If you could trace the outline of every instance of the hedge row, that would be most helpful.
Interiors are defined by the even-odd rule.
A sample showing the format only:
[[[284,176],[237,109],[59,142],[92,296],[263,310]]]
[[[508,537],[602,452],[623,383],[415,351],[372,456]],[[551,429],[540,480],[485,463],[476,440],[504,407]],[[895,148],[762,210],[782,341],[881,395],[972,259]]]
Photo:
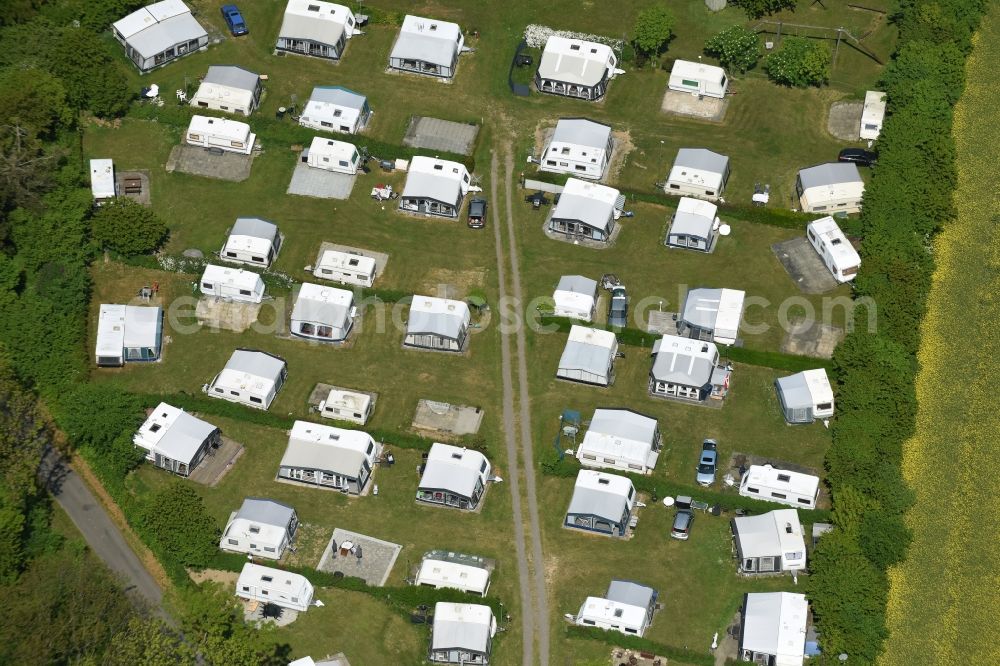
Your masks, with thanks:
[[[770,351],[761,351],[731,346],[721,349],[721,355],[734,362],[776,369],[793,373],[808,369],[819,368],[826,369],[833,379],[836,373],[835,364],[829,360]],[[586,326],[603,330],[614,330],[620,344],[647,349],[651,349],[656,340],[661,338],[661,334],[651,333],[633,328],[612,328],[600,323],[590,323]],[[564,317],[558,317],[542,314],[539,323],[555,331],[568,333],[573,325],[580,325],[579,321]]]
[[[728,203],[718,203],[720,217],[726,220],[735,220],[784,228],[804,230],[807,224],[819,216],[780,208],[746,206]],[[640,190],[618,187],[619,191],[626,196],[627,200],[660,205],[672,210],[676,209],[680,197],[671,196],[652,187],[648,190]],[[526,178],[557,185],[564,185],[569,176],[540,171],[525,174]]]
[[[308,146],[317,134],[317,130],[303,127],[289,119],[279,119],[258,114],[248,120],[260,143],[266,150],[284,150],[294,145]],[[471,174],[477,165],[473,156],[400,145],[384,142],[366,135],[335,134],[337,139],[367,149],[370,155],[382,160],[409,159],[418,155],[437,157],[458,162],[464,164]],[[191,116],[205,112],[186,105],[167,104],[161,107],[148,104],[134,105],[129,112],[130,117],[158,122],[174,129],[179,138],[190,123]]]
[[[834,502],[833,521],[838,528],[818,541],[806,586],[826,654],[848,653],[852,661],[871,663],[877,659],[887,635],[885,612],[889,587],[887,570],[905,557],[911,536],[903,517],[913,501],[901,470],[903,445],[913,433],[917,404],[914,388],[917,350],[933,266],[929,240],[953,217],[952,196],[956,181],[955,148],[951,132],[952,109],[964,89],[964,61],[985,4],[980,0],[910,0],[900,4],[894,18],[901,31],[896,55],[883,73],[881,87],[887,94],[889,112],[877,143],[880,158],[867,187],[860,223],[863,236],[862,265],[854,283],[857,294],[872,298],[878,306],[878,332],[850,332],[835,352],[834,361],[839,374],[838,415],[832,426],[833,443],[825,459]]]

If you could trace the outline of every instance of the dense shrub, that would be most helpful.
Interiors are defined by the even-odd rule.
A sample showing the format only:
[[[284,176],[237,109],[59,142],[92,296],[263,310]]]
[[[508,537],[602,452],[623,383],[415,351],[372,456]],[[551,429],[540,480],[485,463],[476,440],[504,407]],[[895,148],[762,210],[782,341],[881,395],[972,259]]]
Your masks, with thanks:
[[[219,532],[214,519],[209,515],[201,497],[186,481],[174,480],[166,486],[155,491],[143,500],[138,514],[139,522],[146,536],[152,540],[152,545],[171,558],[186,566],[200,566],[210,562],[217,551]]]
[[[705,53],[718,59],[721,65],[731,72],[736,71],[743,73],[755,66],[760,57],[760,40],[758,34],[752,30],[742,25],[737,24],[725,28],[707,41],[704,48]]]
[[[160,247],[167,235],[167,225],[149,208],[129,198],[120,198],[102,206],[91,220],[91,231],[93,239],[104,247],[126,255],[138,255],[151,253]]]
[[[732,4],[743,8],[749,18],[755,19],[787,9],[795,9],[798,0],[734,0]]]
[[[830,49],[825,43],[798,37],[785,37],[779,49],[767,57],[764,66],[770,79],[781,85],[797,87],[819,86],[829,81],[831,54]]]

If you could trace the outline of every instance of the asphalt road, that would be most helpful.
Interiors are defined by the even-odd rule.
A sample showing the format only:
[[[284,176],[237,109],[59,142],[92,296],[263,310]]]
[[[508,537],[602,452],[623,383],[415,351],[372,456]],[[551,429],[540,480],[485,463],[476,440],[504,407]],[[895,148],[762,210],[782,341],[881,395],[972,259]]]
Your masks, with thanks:
[[[100,502],[91,492],[84,482],[59,456],[55,451],[50,449],[43,459],[41,469],[42,479],[57,502],[66,512],[81,533],[90,548],[121,580],[127,594],[136,601],[146,606],[154,613],[165,619],[169,619],[162,607],[163,592],[153,578],[144,567]]]

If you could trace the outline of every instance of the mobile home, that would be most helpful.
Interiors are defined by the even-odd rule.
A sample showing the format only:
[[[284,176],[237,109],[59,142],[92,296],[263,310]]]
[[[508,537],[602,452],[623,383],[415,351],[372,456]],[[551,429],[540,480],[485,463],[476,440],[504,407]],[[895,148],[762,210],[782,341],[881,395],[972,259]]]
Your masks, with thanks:
[[[209,396],[243,404],[247,406],[267,410],[282,386],[287,376],[287,367],[283,358],[264,352],[246,349],[236,349],[224,368],[204,389]]]
[[[655,342],[652,350],[653,362],[648,379],[648,390],[651,396],[673,399],[702,404],[709,399],[722,400],[728,393],[732,368],[720,364],[720,354],[715,344],[705,341],[697,341],[678,336],[666,335]]]
[[[236,220],[220,253],[220,258],[225,261],[267,267],[274,261],[280,248],[282,240],[277,227],[274,223],[258,218],[241,217]]]
[[[624,198],[617,189],[573,178],[569,178],[550,216],[547,227],[550,233],[563,235],[572,240],[585,240],[608,244],[613,234],[624,203]]]
[[[886,111],[886,93],[877,91],[867,91],[865,97],[860,126],[859,139],[864,140],[873,141],[879,137]]]
[[[124,46],[127,57],[144,73],[190,53],[207,48],[208,36],[204,28],[193,18],[191,10],[180,0],[162,0],[139,9],[113,24],[112,33],[116,40]]]
[[[601,99],[607,91],[608,82],[621,71],[616,69],[618,62],[612,48],[604,44],[552,35],[547,39],[534,80],[536,88],[539,92],[571,97],[592,101]]]
[[[353,319],[356,313],[353,304],[353,293],[347,290],[309,283],[303,283],[298,291],[292,311],[290,328],[292,335],[319,341],[340,342],[346,339],[353,326]]]
[[[314,277],[344,284],[366,287],[372,287],[376,274],[376,263],[374,258],[356,253],[336,250],[324,250],[313,270]]]
[[[363,426],[370,417],[374,408],[374,401],[369,394],[334,388],[330,390],[326,398],[320,402],[318,409],[321,416],[327,418],[356,423]]]
[[[180,476],[188,477],[210,450],[219,446],[221,442],[221,431],[215,426],[191,415],[183,410],[161,402],[151,413],[133,437],[134,446],[147,450],[146,459],[158,467],[172,472]]]
[[[285,452],[281,460],[278,473],[279,479],[339,490],[345,493],[357,495],[364,492],[381,452],[381,445],[363,431],[345,429],[298,420],[293,425]]]
[[[812,509],[816,507],[819,491],[819,478],[813,475],[775,468],[768,464],[766,465],[752,465],[744,475],[740,484],[739,495],[789,505],[795,507]]]
[[[588,597],[574,619],[577,625],[596,627],[606,630],[613,630],[624,634],[642,637],[652,621],[657,604],[658,594],[653,588],[629,581],[621,580],[613,580],[603,598],[595,597]]]
[[[99,206],[109,201],[114,200],[117,195],[114,165],[112,159],[91,159],[90,164],[91,188],[95,205]]]
[[[860,212],[865,185],[856,165],[852,163],[835,162],[823,164],[799,170],[796,182],[796,191],[802,211],[809,212],[834,212],[855,213]]]
[[[674,91],[691,93],[696,95],[721,99],[725,97],[728,87],[728,77],[722,68],[697,62],[687,61],[678,59],[674,63],[669,77],[668,88]]]
[[[539,165],[540,170],[549,172],[570,174],[576,177],[597,180],[603,177],[612,155],[614,144],[611,126],[582,118],[563,118],[558,121],[551,138],[544,147]]]
[[[469,307],[465,302],[428,296],[414,295],[411,302],[404,341],[405,346],[441,351],[459,352],[463,350],[467,341],[471,317]]]
[[[263,90],[263,85],[259,75],[237,66],[228,65],[226,66],[210,66],[190,104],[196,107],[205,108],[248,116],[259,106]]]
[[[299,119],[300,125],[318,130],[354,134],[364,129],[373,113],[365,96],[341,86],[316,86]]]
[[[301,612],[306,611],[313,603],[314,587],[303,575],[247,562],[244,566],[236,583],[236,596],[246,600],[269,604]]]
[[[807,227],[807,239],[823,261],[827,268],[838,282],[843,283],[854,279],[859,269],[861,261],[860,256],[832,217],[828,216],[809,223]]]
[[[576,456],[583,466],[615,469],[643,474],[651,473],[656,464],[661,446],[661,438],[657,420],[629,409],[614,408],[610,409],[596,409],[581,444],[577,447]]]
[[[825,370],[821,368],[808,370],[789,376],[779,378],[774,382],[785,419],[789,424],[811,423],[818,419],[827,419],[834,415],[834,395],[829,379]]]
[[[251,271],[208,264],[199,283],[199,289],[203,295],[237,302],[260,303],[265,293],[265,285],[260,275]]]
[[[160,359],[162,336],[162,311],[160,307],[110,304],[104,304],[100,306],[95,354],[97,366],[123,366],[126,362],[153,361]]]
[[[739,516],[732,519],[731,524],[739,573],[747,575],[778,573],[792,573],[804,570],[806,565],[806,551],[803,529],[795,509],[781,509],[758,515],[748,516]]]
[[[459,25],[450,22],[409,15],[405,15],[398,37],[389,56],[389,67],[401,71],[449,79],[453,77],[457,68],[458,59],[464,48],[464,36]]]
[[[482,597],[485,597],[489,588],[491,572],[482,562],[482,558],[464,555],[452,552],[434,551],[425,556],[421,562],[414,583],[415,585],[429,587],[436,589],[455,589]]]
[[[361,32],[356,29],[357,20],[354,14],[348,7],[320,0],[288,0],[275,47],[279,54],[288,53],[303,55],[332,60],[341,58],[351,37]]]
[[[468,191],[471,183],[471,178],[464,164],[423,156],[416,156],[410,160],[406,182],[400,197],[399,209],[403,211],[426,214],[449,218],[457,218],[464,198]]]
[[[474,510],[478,505],[491,478],[491,464],[480,451],[439,443],[433,443],[428,453],[418,486],[416,499],[421,502],[453,507],[465,510]]]
[[[719,199],[724,192],[730,176],[730,162],[729,157],[704,148],[680,148],[664,185],[665,194],[688,196],[713,201]]]
[[[251,132],[248,124],[226,119],[195,115],[192,118],[186,133],[186,140],[188,144],[208,148],[213,148],[245,155],[249,155],[253,149],[256,138],[255,134]]]
[[[318,137],[314,137],[309,147],[303,151],[300,159],[310,167],[321,169],[337,173],[352,175],[356,174],[360,165],[360,153],[354,144]]]
[[[299,524],[298,516],[291,506],[270,499],[250,497],[244,500],[239,510],[231,513],[220,542],[220,548],[225,551],[243,553],[274,560],[280,559],[293,540]]]

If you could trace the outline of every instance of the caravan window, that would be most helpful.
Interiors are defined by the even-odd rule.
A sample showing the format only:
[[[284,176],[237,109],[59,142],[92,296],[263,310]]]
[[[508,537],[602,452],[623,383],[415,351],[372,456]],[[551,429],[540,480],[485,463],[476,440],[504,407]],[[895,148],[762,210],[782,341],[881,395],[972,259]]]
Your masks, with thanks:
[[[682,81],[681,82],[683,86],[691,87],[695,87],[695,88],[699,87],[699,82],[694,80],[690,80],[682,79]]]
[[[816,409],[821,411],[826,410],[828,410],[832,408],[832,404],[830,403],[819,403],[821,404],[816,405]]]
[[[250,396],[249,400],[253,403],[258,404],[262,404],[262,399],[258,397],[252,396]]]
[[[239,543],[239,541],[235,539],[228,539],[228,544],[233,545],[238,545]]]
[[[251,291],[249,290],[244,290],[242,289],[238,292],[242,295],[246,296],[250,296],[251,295]]]
[[[231,258],[235,258],[237,257],[237,253],[236,252],[228,251],[226,252],[226,256]]]
[[[799,498],[797,501],[802,504],[807,505],[812,505],[812,500],[807,498]]]
[[[772,497],[780,499],[787,499],[787,495],[783,493],[772,492],[771,495]]]
[[[252,255],[251,260],[255,262],[264,263],[265,259],[263,257],[253,256]]]
[[[783,482],[789,482],[790,480],[790,475],[786,474],[778,474],[777,476],[777,480]]]
[[[202,288],[209,291],[214,290],[214,287],[212,283],[204,282],[202,284]]]

